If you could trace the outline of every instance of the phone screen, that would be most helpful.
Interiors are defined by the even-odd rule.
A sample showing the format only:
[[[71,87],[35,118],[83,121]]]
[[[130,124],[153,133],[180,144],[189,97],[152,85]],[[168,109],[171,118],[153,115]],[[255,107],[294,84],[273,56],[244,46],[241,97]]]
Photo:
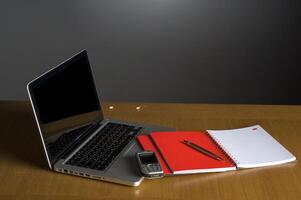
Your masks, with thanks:
[[[140,155],[140,159],[142,164],[151,164],[158,163],[158,159],[157,161],[155,154],[148,154],[146,155]]]

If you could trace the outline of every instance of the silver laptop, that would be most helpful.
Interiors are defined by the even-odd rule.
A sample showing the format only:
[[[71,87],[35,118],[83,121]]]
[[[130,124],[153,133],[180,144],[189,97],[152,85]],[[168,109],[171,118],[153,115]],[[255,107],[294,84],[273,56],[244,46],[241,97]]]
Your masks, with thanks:
[[[63,173],[73,175],[94,179],[108,181],[127,185],[138,186],[144,178],[140,174],[135,155],[141,150],[135,139],[138,134],[158,131],[171,130],[167,128],[125,122],[121,121],[104,119],[93,78],[86,50],[84,50],[28,83],[27,88],[35,117],[45,152],[50,169]]]

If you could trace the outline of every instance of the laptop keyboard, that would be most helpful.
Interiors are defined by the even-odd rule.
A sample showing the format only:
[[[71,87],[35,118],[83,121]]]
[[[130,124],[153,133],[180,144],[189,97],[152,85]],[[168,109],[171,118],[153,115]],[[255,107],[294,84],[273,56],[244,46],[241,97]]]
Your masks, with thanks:
[[[56,141],[52,142],[47,145],[50,155],[52,158],[54,157],[61,152],[74,141],[79,137],[82,133],[89,125],[88,125],[81,127],[77,129],[70,131],[61,135]]]
[[[123,124],[113,123],[108,123],[100,130],[79,150],[66,162],[66,164],[76,166],[98,170],[105,170],[108,165],[113,161],[124,148],[135,136],[139,131],[142,128]]]

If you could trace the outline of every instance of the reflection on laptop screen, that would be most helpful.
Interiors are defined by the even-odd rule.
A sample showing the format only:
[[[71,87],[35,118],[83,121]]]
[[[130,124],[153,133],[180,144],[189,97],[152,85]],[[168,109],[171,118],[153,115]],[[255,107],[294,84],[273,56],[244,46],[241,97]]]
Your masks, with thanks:
[[[64,66],[56,73],[51,76],[51,75],[37,86],[33,88],[33,92],[35,97],[35,101],[41,122],[42,123],[47,123],[51,122],[76,115],[93,111],[99,110],[99,104],[93,81],[90,70],[88,59],[84,56],[85,57],[76,57],[75,59],[71,59],[68,63],[62,64],[66,66]]]

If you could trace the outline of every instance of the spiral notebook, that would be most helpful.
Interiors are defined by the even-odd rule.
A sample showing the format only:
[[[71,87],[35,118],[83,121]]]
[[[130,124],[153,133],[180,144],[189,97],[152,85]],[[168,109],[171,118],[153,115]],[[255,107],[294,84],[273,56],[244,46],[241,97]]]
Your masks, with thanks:
[[[144,150],[150,150],[155,151],[162,166],[163,170],[166,175],[179,174],[204,173],[209,172],[220,172],[239,169],[240,168],[250,168],[276,165],[291,162],[296,160],[296,158],[259,125],[249,127],[229,130],[209,130],[201,132],[187,131],[163,132],[154,132],[149,135],[141,135],[137,137],[137,139]],[[190,148],[182,143],[183,140],[188,140],[208,150],[222,158],[222,160],[216,160]]]

